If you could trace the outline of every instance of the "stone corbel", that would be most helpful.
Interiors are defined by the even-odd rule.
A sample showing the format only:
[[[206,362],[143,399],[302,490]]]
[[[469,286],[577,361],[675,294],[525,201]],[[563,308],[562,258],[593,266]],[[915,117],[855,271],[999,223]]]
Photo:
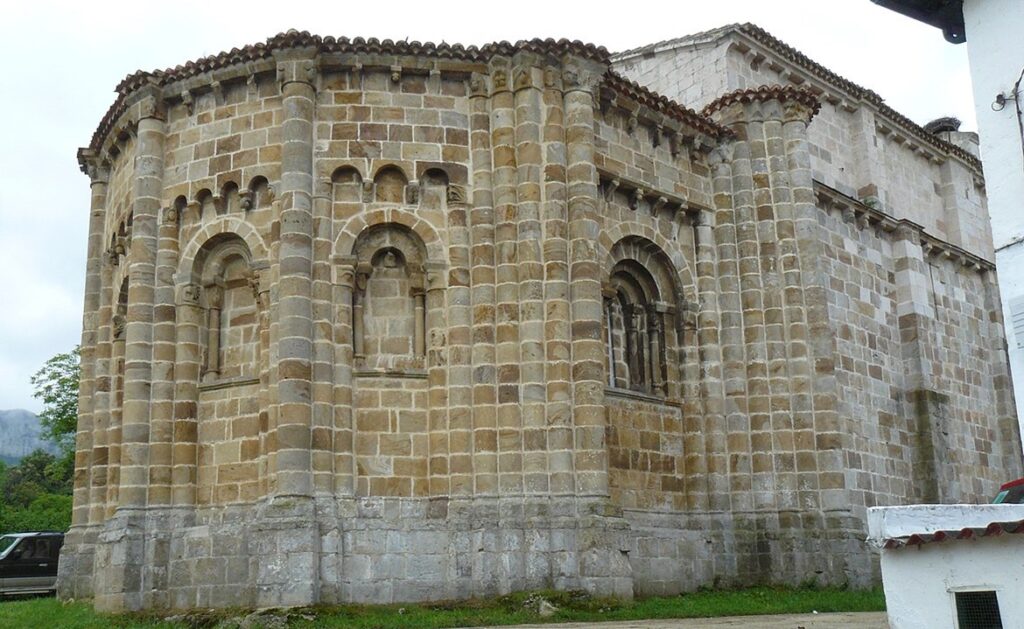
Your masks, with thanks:
[[[654,200],[651,206],[651,214],[656,217],[662,209],[667,207],[668,202],[667,198],[663,196],[659,196],[658,198]]]
[[[188,115],[194,115],[194,100],[191,91],[186,89],[187,90],[182,91],[180,97],[182,102],[186,108]]]
[[[431,94],[440,94],[441,90],[441,71],[436,68],[429,69],[428,80],[428,88]]]
[[[224,96],[222,86],[219,80],[215,80],[210,83],[211,89],[214,96],[214,101],[216,106],[220,106],[224,104]]]
[[[630,197],[629,204],[630,209],[634,210],[638,210],[644,197],[644,190],[639,187],[635,189]]]
[[[662,136],[664,132],[663,127],[657,124],[652,130],[651,138],[653,147],[656,148],[661,145],[662,141]]]
[[[368,179],[363,182],[363,203],[369,203],[373,202],[375,190],[374,183],[372,179]]]
[[[620,184],[620,179],[612,179],[605,182],[605,186],[604,193],[605,201],[609,203],[613,201],[615,193]]]
[[[253,200],[253,192],[249,189],[243,189],[238,192],[240,205],[243,210],[249,210],[252,208]]]
[[[419,203],[420,197],[420,187],[418,182],[412,181],[407,184],[405,188],[405,193],[406,203],[410,205],[415,205]]]
[[[626,126],[626,130],[629,135],[634,135],[638,125],[638,120],[636,112],[631,112],[627,119]]]
[[[390,79],[391,83],[397,84],[401,82],[402,74],[403,70],[401,65],[391,65],[390,68]]]
[[[258,83],[255,74],[252,69],[249,69],[250,74],[246,81],[247,91],[247,100],[255,100],[258,96]]]

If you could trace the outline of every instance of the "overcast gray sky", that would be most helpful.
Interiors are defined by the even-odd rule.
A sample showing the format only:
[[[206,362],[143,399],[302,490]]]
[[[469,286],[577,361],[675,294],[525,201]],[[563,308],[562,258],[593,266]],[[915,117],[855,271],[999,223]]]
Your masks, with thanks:
[[[0,409],[25,408],[38,413],[40,404],[31,395],[30,376],[50,357],[79,343],[89,196],[88,179],[77,170],[76,149],[86,143],[114,97],[113,88],[126,75],[138,69],[164,68],[264,39],[289,27],[321,34],[473,44],[538,37],[581,39],[618,51],[735,22],[752,21],[844,77],[878,92],[895,108],[920,123],[948,114],[964,120],[964,130],[975,130],[965,47],[947,44],[938,31],[861,0],[761,0],[576,2],[531,0],[443,2],[353,2],[179,0],[172,2],[16,2],[4,6],[0,23],[0,58],[7,59],[0,99],[0,269]]]

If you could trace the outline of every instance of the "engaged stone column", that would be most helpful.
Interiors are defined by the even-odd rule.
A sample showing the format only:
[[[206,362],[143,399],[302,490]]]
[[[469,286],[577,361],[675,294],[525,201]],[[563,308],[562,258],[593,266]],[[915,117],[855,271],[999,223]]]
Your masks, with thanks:
[[[579,496],[596,496],[605,497],[609,496],[607,450],[604,436],[606,419],[604,403],[603,352],[601,340],[602,302],[601,272],[596,249],[600,231],[597,219],[598,205],[598,182],[594,159],[594,95],[604,68],[597,66],[584,66],[582,60],[568,59],[563,64],[564,106],[567,162],[568,222],[570,253],[570,289],[574,396],[573,421],[576,430],[575,451],[576,491]]]
[[[492,178],[491,123],[489,89],[486,78],[480,74],[474,74],[470,81],[470,145],[472,156],[472,204],[469,210],[471,250],[472,351],[473,379],[472,408],[472,464],[473,482],[472,493],[476,495],[495,494],[497,486],[496,419],[497,380],[495,336],[495,244]]]
[[[205,287],[207,306],[207,355],[206,368],[204,374],[204,380],[213,380],[219,376],[219,363],[221,320],[221,311],[223,303],[223,287],[212,284]]]
[[[101,265],[97,341],[94,354],[95,372],[94,398],[92,404],[92,447],[89,498],[90,507],[88,520],[91,525],[102,522],[106,514],[108,453],[108,433],[110,425],[110,407],[113,377],[112,371],[114,363],[111,359],[113,350],[112,307],[113,291],[112,286],[114,269],[117,263],[117,257],[113,250],[104,250]]]
[[[528,494],[547,493],[549,484],[548,480],[545,359],[544,344],[545,301],[544,296],[544,270],[541,245],[544,235],[541,227],[540,212],[543,166],[541,146],[542,113],[541,102],[542,71],[538,66],[544,62],[526,53],[517,53],[513,61],[513,82],[515,113],[514,133],[516,176],[516,266],[519,290],[520,383],[524,485],[522,490]]]
[[[338,308],[335,318],[334,341],[334,433],[334,489],[336,494],[342,496],[353,496],[355,491],[355,475],[353,441],[353,395],[352,382],[354,357],[353,344],[353,303],[355,296],[355,272],[351,262],[334,264],[335,302]]]
[[[514,94],[510,91],[508,59],[496,57],[491,60],[492,91],[490,116],[493,178],[496,321],[495,325],[497,376],[497,434],[496,441],[498,481],[497,493],[522,493],[522,455],[520,443],[522,424],[520,369],[519,287],[517,265],[517,176],[516,171]]]
[[[74,481],[74,508],[72,514],[72,527],[87,524],[91,504],[89,497],[93,459],[93,437],[94,433],[93,412],[96,388],[97,366],[96,350],[99,339],[99,314],[102,285],[101,271],[104,256],[103,237],[109,170],[100,164],[91,150],[83,149],[78,155],[91,179],[91,197],[82,334],[80,348],[80,375]]]
[[[160,97],[155,89],[140,102],[136,147],[132,237],[129,258],[129,281],[125,352],[124,398],[122,419],[119,505],[123,507],[141,507],[146,504],[149,479],[148,450],[152,371],[152,353],[155,277],[158,229],[164,161],[165,121]]]
[[[284,114],[282,125],[280,268],[278,291],[279,347],[278,359],[277,494],[311,496],[312,492],[311,461],[311,413],[312,314],[311,295],[312,254],[313,132],[316,62],[309,58],[284,58],[278,61],[278,77],[281,83]]]
[[[200,332],[204,313],[200,303],[201,289],[198,284],[186,284],[180,290],[176,313],[175,375],[173,440],[172,459],[172,503],[177,506],[194,506],[196,501],[197,463],[197,421],[198,385],[201,375],[201,353]]]

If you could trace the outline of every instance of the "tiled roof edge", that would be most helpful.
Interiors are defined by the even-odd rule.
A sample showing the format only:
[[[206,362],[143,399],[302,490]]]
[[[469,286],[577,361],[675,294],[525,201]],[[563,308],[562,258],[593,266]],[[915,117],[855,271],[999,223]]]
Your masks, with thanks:
[[[811,109],[811,116],[817,113],[820,108],[820,99],[808,90],[788,85],[763,85],[755,88],[737,90],[726,94],[711,102],[702,110],[701,115],[708,116],[719,110],[734,103],[745,103],[772,100],[777,100],[783,102],[798,102]]]
[[[742,34],[759,43],[795,65],[799,66],[820,80],[833,85],[847,92],[853,97],[862,99],[877,108],[878,112],[912,135],[939,150],[959,158],[980,173],[982,169],[981,161],[969,152],[928,132],[921,126],[889,106],[879,94],[847,79],[808,57],[795,48],[774,36],[764,29],[752,23],[728,25],[699,33],[617,53],[612,56],[613,60],[618,60],[666,47],[680,46],[714,36],[724,36],[733,32]]]
[[[316,48],[318,53],[383,54],[405,56],[424,56],[474,62],[485,62],[493,56],[511,55],[521,51],[553,55],[572,54],[605,64],[610,64],[610,53],[604,47],[568,39],[540,39],[522,40],[512,43],[505,41],[487,44],[481,47],[442,43],[441,44],[401,41],[339,37],[323,37],[304,31],[289,30],[269,38],[265,41],[233,49],[162,70],[138,71],[125,77],[116,87],[118,97],[106,112],[91,139],[90,148],[97,149],[115,121],[126,109],[128,97],[142,86],[152,84],[161,86],[217,69],[268,58],[277,50],[293,48]]]
[[[1024,520],[1016,521],[993,522],[984,527],[970,527],[957,530],[941,530],[930,533],[918,533],[905,536],[888,538],[881,541],[881,547],[885,549],[896,549],[908,546],[918,546],[929,543],[940,542],[952,539],[960,540],[996,536],[1004,534],[1019,534],[1024,533]]]
[[[612,70],[608,70],[604,78],[604,83],[614,90],[652,109],[684,123],[715,138],[727,137],[732,135],[732,131],[710,119],[706,115],[699,113],[676,102],[620,75]]]

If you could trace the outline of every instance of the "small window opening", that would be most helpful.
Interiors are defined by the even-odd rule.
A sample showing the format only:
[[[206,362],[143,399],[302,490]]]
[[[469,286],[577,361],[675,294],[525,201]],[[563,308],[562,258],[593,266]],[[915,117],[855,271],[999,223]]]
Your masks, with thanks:
[[[966,592],[956,592],[955,597],[957,613],[957,629],[1003,629],[996,591],[968,591]]]

